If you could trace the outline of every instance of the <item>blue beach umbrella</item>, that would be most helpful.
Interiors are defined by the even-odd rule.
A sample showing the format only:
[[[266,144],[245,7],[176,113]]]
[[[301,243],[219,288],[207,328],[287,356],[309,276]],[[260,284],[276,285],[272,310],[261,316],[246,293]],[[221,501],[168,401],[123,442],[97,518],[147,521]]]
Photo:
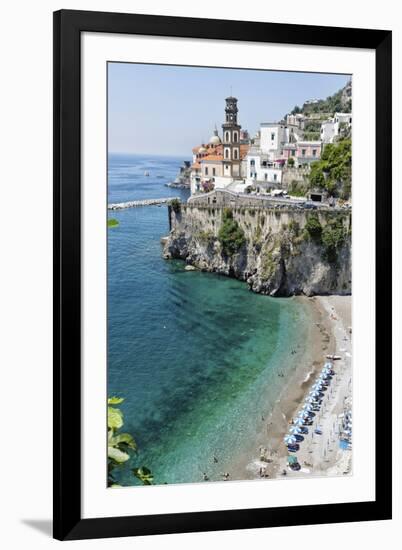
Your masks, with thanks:
[[[284,438],[284,443],[287,445],[291,445],[296,443],[297,441],[296,437],[293,435],[286,435]]]
[[[295,425],[297,426],[294,426],[289,430],[291,434],[300,434],[302,431],[300,427],[300,425]]]
[[[319,375],[319,380],[322,381],[330,381],[331,379],[331,377],[329,373],[323,372]]]
[[[321,382],[316,382],[312,387],[313,390],[319,390],[323,388],[324,386],[325,385]]]

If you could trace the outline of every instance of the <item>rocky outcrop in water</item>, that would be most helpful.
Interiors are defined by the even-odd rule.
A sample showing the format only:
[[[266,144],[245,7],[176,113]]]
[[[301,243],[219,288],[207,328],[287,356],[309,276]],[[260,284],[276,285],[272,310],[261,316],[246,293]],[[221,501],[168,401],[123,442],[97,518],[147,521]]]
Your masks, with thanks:
[[[228,253],[225,249],[222,228],[227,208],[182,205],[179,211],[169,210],[171,232],[162,242],[165,259],[179,258],[200,270],[219,273],[246,281],[252,291],[275,296],[327,294],[351,294],[351,221],[349,212],[323,210],[318,212],[296,211],[277,211],[264,208],[231,208],[231,217],[244,236],[237,251]]]

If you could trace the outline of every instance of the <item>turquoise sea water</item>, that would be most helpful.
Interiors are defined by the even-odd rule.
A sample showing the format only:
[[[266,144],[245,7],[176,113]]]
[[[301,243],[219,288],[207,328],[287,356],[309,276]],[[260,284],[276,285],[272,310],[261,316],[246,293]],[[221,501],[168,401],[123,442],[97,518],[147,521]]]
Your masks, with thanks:
[[[253,445],[261,425],[261,417],[268,415],[291,368],[290,352],[305,340],[309,313],[297,300],[272,298],[251,293],[245,283],[212,274],[184,271],[183,262],[164,260],[161,255],[160,238],[168,233],[167,207],[151,206],[114,212],[109,215],[118,219],[121,225],[108,231],[108,394],[126,397],[121,407],[125,417],[125,429],[134,435],[140,449],[132,464],[148,466],[153,472],[157,483],[201,482],[203,471],[212,479],[221,479],[221,472],[230,471],[231,464],[239,454]],[[109,202],[178,195],[185,199],[189,192],[166,188],[163,183],[173,180],[183,159],[111,155],[109,159]],[[119,474],[121,484],[134,484],[128,468],[123,468]]]

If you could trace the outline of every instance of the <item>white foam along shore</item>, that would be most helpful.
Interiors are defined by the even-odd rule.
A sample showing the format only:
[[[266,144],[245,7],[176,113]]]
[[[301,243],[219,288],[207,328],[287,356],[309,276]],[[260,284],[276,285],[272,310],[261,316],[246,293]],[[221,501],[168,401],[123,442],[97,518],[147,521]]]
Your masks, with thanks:
[[[304,436],[304,441],[300,442],[300,451],[289,454],[296,457],[301,467],[300,471],[292,471],[288,466],[288,453],[281,453],[275,468],[275,477],[282,477],[286,471],[286,477],[297,477],[335,475],[345,475],[351,473],[352,465],[352,449],[342,450],[339,444],[339,431],[345,411],[352,409],[352,369],[351,365],[352,351],[351,318],[351,296],[327,296],[316,298],[330,326],[334,342],[334,355],[341,358],[332,362],[335,373],[325,394],[320,410],[314,418],[313,425],[308,426],[308,434]],[[311,388],[308,388],[304,398],[299,407],[300,411]],[[324,352],[322,358],[322,367],[328,360]],[[314,431],[318,428],[322,432],[320,436]],[[311,384],[316,377],[312,377]]]

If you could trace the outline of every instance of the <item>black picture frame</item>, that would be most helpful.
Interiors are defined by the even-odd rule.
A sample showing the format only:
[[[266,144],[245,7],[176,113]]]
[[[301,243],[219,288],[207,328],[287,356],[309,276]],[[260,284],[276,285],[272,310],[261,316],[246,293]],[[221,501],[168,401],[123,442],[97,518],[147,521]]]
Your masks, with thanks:
[[[391,220],[391,147],[392,143],[391,96],[391,31],[235,21],[214,20],[130,14],[62,10],[54,13],[54,532],[54,537],[61,540],[268,527],[391,519],[392,510],[391,387],[391,303],[391,251],[392,247]],[[81,78],[80,39],[83,32],[112,33],[194,38],[373,49],[376,57],[376,220],[376,298],[376,351],[375,410],[381,410],[381,426],[378,411],[376,415],[376,433],[381,432],[381,445],[376,438],[376,496],[374,501],[349,503],[170,514],[82,519],[81,507],[81,197],[80,171],[81,167]],[[381,188],[384,181],[388,185],[385,193]]]

